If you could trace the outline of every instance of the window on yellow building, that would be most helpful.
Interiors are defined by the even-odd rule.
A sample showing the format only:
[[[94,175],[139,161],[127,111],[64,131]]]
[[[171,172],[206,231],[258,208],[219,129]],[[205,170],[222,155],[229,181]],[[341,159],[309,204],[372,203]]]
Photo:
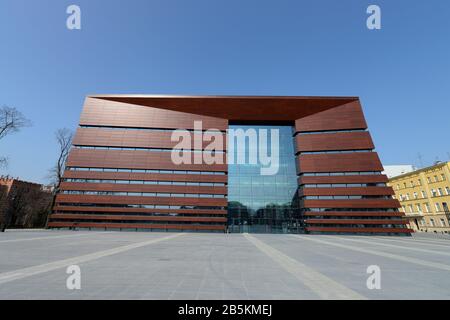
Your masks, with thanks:
[[[438,188],[438,192],[439,196],[442,196],[443,194],[442,188]]]
[[[431,209],[429,204],[427,203],[425,203],[425,209],[427,213],[430,213],[431,212],[430,208]]]
[[[422,197],[422,198],[426,198],[427,196],[426,191],[421,190],[423,191],[421,191]]]
[[[440,219],[441,223],[441,226],[445,227],[446,225],[445,220],[444,219]]]
[[[422,213],[421,205],[420,204],[416,204],[416,208],[418,213]]]
[[[444,181],[446,180],[445,175],[446,174],[441,174],[441,180]]]
[[[440,204],[439,203],[435,203],[436,212],[440,212],[441,210]]]
[[[418,196],[417,192],[414,192],[414,199],[417,199],[418,197]]]

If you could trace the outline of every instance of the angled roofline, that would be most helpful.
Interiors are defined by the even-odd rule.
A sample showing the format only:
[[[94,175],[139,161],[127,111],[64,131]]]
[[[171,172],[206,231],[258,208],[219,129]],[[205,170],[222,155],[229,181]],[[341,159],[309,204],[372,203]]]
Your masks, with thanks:
[[[100,98],[98,99],[106,98],[151,98],[179,98],[183,99],[190,98],[199,98],[206,99],[210,98],[215,99],[296,99],[303,100],[301,99],[318,100],[347,100],[358,101],[361,99],[357,96],[281,96],[273,95],[275,96],[267,95],[243,95],[245,96],[237,95],[200,95],[162,94],[88,94],[87,97],[92,98]]]
[[[172,95],[142,94],[97,94],[95,95],[89,95],[86,99],[109,101],[169,110],[206,116],[234,121],[294,121],[298,119],[341,106],[353,104],[357,111],[361,108],[359,97],[336,97],[282,96],[241,96],[209,95]]]

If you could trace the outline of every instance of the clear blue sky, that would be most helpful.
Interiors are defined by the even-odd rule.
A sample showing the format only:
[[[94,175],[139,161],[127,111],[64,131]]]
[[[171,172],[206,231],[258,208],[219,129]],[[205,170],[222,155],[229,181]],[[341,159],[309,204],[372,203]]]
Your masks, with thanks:
[[[116,0],[112,1],[90,0],[0,0],[0,104],[17,107],[33,122],[33,126],[0,141],[0,154],[9,156],[9,169],[1,171],[31,181],[43,182],[57,155],[54,133],[60,127],[76,128],[84,98],[88,94],[115,93],[262,95],[308,95],[357,96],[361,98],[370,129],[383,164],[418,164],[417,153],[421,152],[425,166],[437,159],[447,160],[450,147],[448,142],[450,123],[450,2],[446,0],[421,1],[341,0],[280,1],[248,0]],[[372,32],[366,28],[366,9],[369,4],[378,4],[382,10],[382,30]],[[80,5],[82,12],[82,31],[66,30],[66,7],[71,4]]]

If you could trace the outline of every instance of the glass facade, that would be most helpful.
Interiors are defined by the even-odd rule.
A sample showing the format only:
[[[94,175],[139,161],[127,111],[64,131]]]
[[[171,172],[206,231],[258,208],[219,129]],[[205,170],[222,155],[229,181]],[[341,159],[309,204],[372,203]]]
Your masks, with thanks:
[[[262,166],[259,156],[256,164],[249,164],[249,147],[257,145],[254,140],[251,145],[247,136],[245,140],[245,148],[235,140],[234,145],[235,159],[231,162],[229,158],[228,173],[228,232],[280,233],[298,232],[300,227],[298,217],[299,211],[297,197],[295,197],[298,186],[293,131],[292,126],[263,126],[231,125],[230,129],[234,130],[241,129],[245,131],[253,128],[258,134],[258,144],[261,137],[259,133],[263,130],[267,130],[267,153],[271,156],[271,149],[277,141],[271,141],[271,130],[278,130],[279,160],[278,171],[272,175],[261,175]],[[236,163],[238,149],[245,155],[245,164]],[[229,140],[233,138],[230,134]]]

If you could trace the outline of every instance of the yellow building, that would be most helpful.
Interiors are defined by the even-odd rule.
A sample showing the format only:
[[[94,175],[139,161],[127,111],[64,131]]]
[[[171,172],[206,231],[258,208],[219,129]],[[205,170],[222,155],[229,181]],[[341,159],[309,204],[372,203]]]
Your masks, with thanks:
[[[390,178],[388,184],[395,190],[395,198],[399,200],[402,206],[402,210],[406,215],[409,220],[411,228],[417,231],[443,233],[450,233],[450,162],[445,162],[404,174]]]

